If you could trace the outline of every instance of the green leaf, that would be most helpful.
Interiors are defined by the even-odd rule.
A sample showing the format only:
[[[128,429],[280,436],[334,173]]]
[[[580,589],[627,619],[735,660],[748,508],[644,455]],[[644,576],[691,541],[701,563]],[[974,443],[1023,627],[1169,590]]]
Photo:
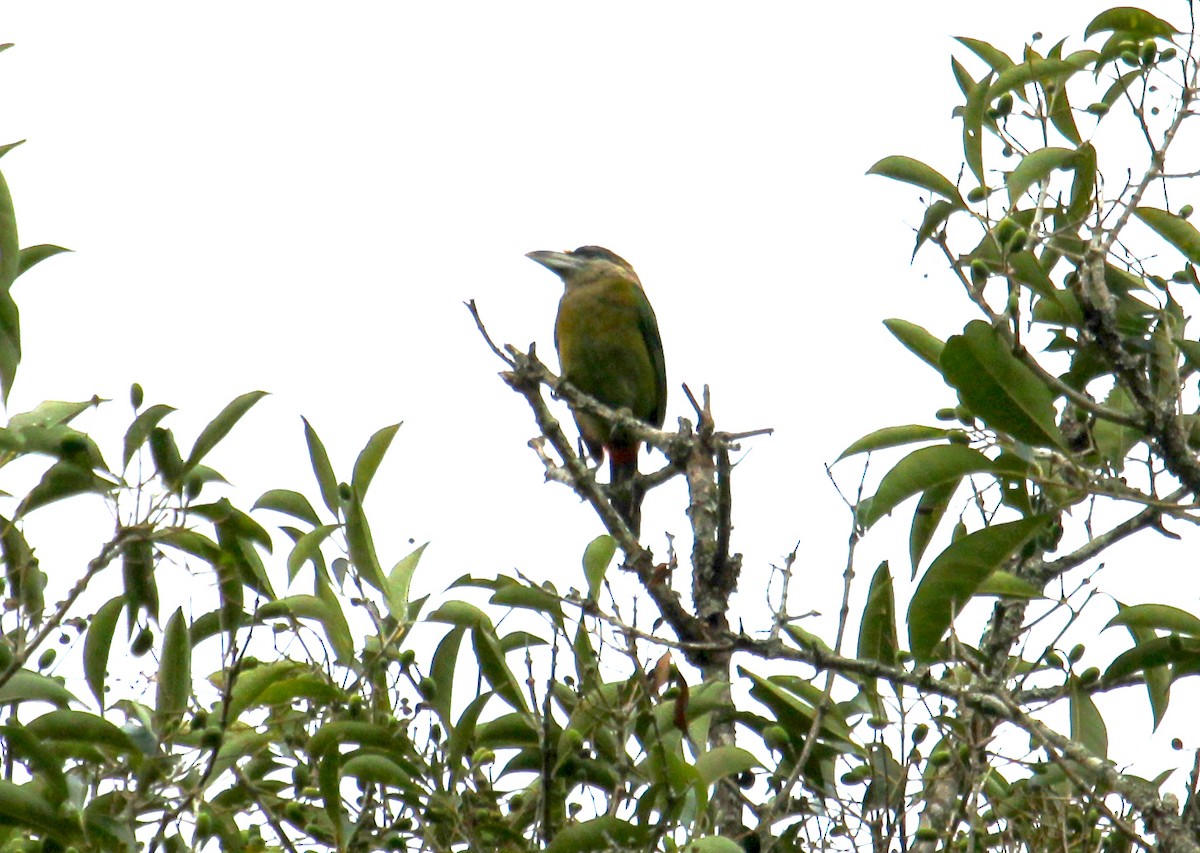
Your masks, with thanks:
[[[996,463],[980,452],[962,445],[940,445],[916,450],[897,463],[883,478],[875,494],[859,507],[859,522],[868,528],[909,497],[948,482],[956,482],[968,474],[979,473],[1000,474],[1003,470]]]
[[[8,429],[20,432],[33,429],[46,428],[67,424],[86,411],[97,407],[108,400],[96,397],[83,401],[64,401],[50,400],[44,401],[28,412],[13,415],[8,421]]]
[[[331,585],[323,575],[318,575],[316,585],[317,596],[325,606],[322,624],[338,657],[337,662],[344,666],[349,664],[352,658],[353,647],[352,638],[343,610],[343,601],[334,591]]]
[[[1073,109],[1069,100],[1067,86],[1048,84],[1044,86],[1047,97],[1049,119],[1060,134],[1076,146],[1081,145],[1082,140],[1075,122]],[[1078,70],[1093,64],[1095,54],[1090,52],[1080,52],[1067,59],[1067,63]],[[1062,42],[1060,41],[1048,57],[1052,60],[1061,59]]]
[[[815,685],[796,676],[775,676],[764,678],[739,666],[737,670],[751,681],[750,696],[771,710],[779,724],[788,729],[793,739],[798,742],[806,738],[816,715],[816,706],[824,702],[823,691]],[[860,750],[854,742],[852,732],[835,705],[827,708],[821,719],[822,740],[836,742],[845,752],[855,753]]]
[[[123,460],[123,467],[127,467],[138,450],[146,441],[162,419],[176,409],[164,404],[156,404],[138,414],[128,429],[124,437]]]
[[[696,758],[695,767],[704,785],[711,785],[723,778],[741,773],[762,766],[758,759],[745,749],[732,745],[716,746]]]
[[[159,475],[164,485],[173,492],[179,492],[183,470],[183,462],[172,432],[168,429],[156,426],[151,429],[149,438],[152,460]]]
[[[344,834],[347,824],[344,813],[340,781],[340,753],[335,749],[325,753],[318,759],[317,774],[318,788],[324,808],[333,829],[334,848],[339,851],[345,849]]]
[[[106,494],[112,489],[113,484],[97,475],[88,467],[81,466],[72,461],[62,460],[53,464],[44,474],[40,481],[22,501],[17,511],[17,517],[25,516],[37,509],[59,500],[86,493]]]
[[[960,398],[966,406],[992,428],[1033,446],[1062,447],[1062,438],[1055,423],[1054,396],[1032,371],[1015,357],[989,323],[978,320],[968,324],[962,335],[952,336],[947,342],[940,361],[942,372],[947,382],[958,390]]]
[[[297,491],[286,489],[273,489],[264,493],[254,504],[251,509],[270,509],[287,515],[315,526],[320,524],[319,517],[306,497]]]
[[[1037,516],[1017,521],[993,525],[960,538],[954,542],[933,561],[913,595],[908,612],[910,648],[917,659],[923,662],[930,660],[934,648],[949,628],[955,616],[976,592],[978,588],[992,573],[1001,568],[1012,555],[1042,529],[1047,520],[1047,516]]]
[[[989,101],[995,98],[989,98],[989,92],[994,75],[990,71],[985,77],[976,83],[968,95],[966,103],[962,111],[963,125],[963,144],[964,158],[980,186],[986,186],[982,152],[982,131],[984,115]]]
[[[1007,55],[989,43],[972,38],[957,36],[955,40],[967,47],[988,65],[991,69],[997,73],[1003,72],[1014,66],[1015,62]]]
[[[386,592],[386,584],[374,545],[368,522],[359,496],[354,493],[345,507],[346,519],[346,536],[350,559],[362,579],[381,592]]]
[[[1096,184],[1097,164],[1097,152],[1090,142],[1080,146],[1077,150],[1074,164],[1075,176],[1072,185],[1070,200],[1066,215],[1068,221],[1072,223],[1082,223],[1092,209]]]
[[[221,551],[217,544],[207,537],[193,530],[182,528],[164,528],[156,532],[154,537],[155,541],[173,547],[198,558],[211,565],[215,565],[221,561]]]
[[[1015,576],[1005,570],[997,570],[988,576],[975,591],[974,596],[992,596],[1032,600],[1045,597],[1043,591],[1032,584]]]
[[[253,391],[241,395],[230,402],[200,433],[184,465],[185,471],[191,469],[225,437],[247,411],[268,393],[263,391]]]
[[[955,57],[951,57],[952,67],[952,72],[963,96],[966,98],[976,82],[965,67]]]
[[[615,849],[649,849],[648,845],[653,837],[654,830],[650,827],[638,826],[608,815],[568,825],[558,831],[545,849],[545,853],[592,853],[596,851],[609,851]]]
[[[1030,186],[1047,178],[1052,171],[1074,168],[1078,153],[1073,149],[1054,147],[1048,147],[1036,150],[1023,157],[1021,161],[1006,177],[1006,184],[1011,205],[1015,205]]]
[[[1177,249],[1192,263],[1200,263],[1200,233],[1190,222],[1166,210],[1147,207],[1139,207],[1134,210],[1134,215]]]
[[[260,546],[270,554],[272,547],[271,537],[266,530],[247,514],[233,506],[227,498],[222,498],[212,504],[193,504],[188,508],[191,514],[208,520],[218,527],[218,539],[222,533],[252,542]]]
[[[590,542],[584,553],[582,563],[588,589],[588,601],[596,601],[603,580],[615,554],[616,548],[615,540],[607,534],[602,534]]]
[[[49,745],[32,735],[23,725],[15,724],[0,725],[0,733],[3,737],[6,747],[6,761],[11,763],[20,762],[37,779],[39,784],[53,803],[60,804],[69,796],[66,777],[63,772],[63,757],[60,751],[50,749]]]
[[[1044,85],[1052,83],[1061,86],[1067,78],[1082,69],[1079,60],[1047,59],[1033,59],[1004,71],[997,76],[988,93],[987,100],[991,101],[1010,91],[1022,89],[1032,81]]]
[[[1136,39],[1157,37],[1168,38],[1180,32],[1175,27],[1163,20],[1139,8],[1131,7],[1117,7],[1105,11],[1096,16],[1086,27],[1084,35],[1085,39],[1097,33],[1121,31]]]
[[[47,578],[39,566],[39,562],[20,527],[14,522],[0,516],[0,552],[3,558],[5,577],[9,585],[8,596],[19,601],[26,616],[36,623],[40,622],[44,608],[44,590]]]
[[[1027,250],[1010,254],[1008,259],[1013,279],[1027,286],[1035,293],[1043,298],[1059,304],[1059,292],[1048,275],[1035,257]]]
[[[1155,728],[1161,723],[1169,704],[1172,675],[1167,666],[1151,666],[1142,672],[1143,681],[1146,685]],[[1125,627],[1133,639],[1136,646],[1157,639],[1153,629],[1130,625]],[[1118,612],[1125,611],[1126,606],[1117,601]]]
[[[159,615],[159,601],[158,586],[154,576],[155,560],[154,548],[150,540],[140,537],[126,539],[121,546],[123,588],[128,617],[127,621],[131,632],[140,612],[144,610],[148,616],[157,622]]]
[[[1182,609],[1164,604],[1145,604],[1123,607],[1109,622],[1104,628],[1119,626],[1155,630],[1165,630],[1173,633],[1196,637],[1200,637],[1200,618]]]
[[[10,192],[4,178],[0,174],[0,401],[6,402],[14,380],[17,367],[21,357],[19,315],[17,307],[11,296],[10,289],[20,271],[19,248],[16,219]]]
[[[744,853],[742,845],[725,836],[707,836],[691,839],[683,849],[688,853]]]
[[[878,161],[867,171],[868,175],[879,175],[920,187],[943,196],[960,208],[965,208],[965,204],[953,183],[928,165],[909,157],[901,156],[889,156]]]
[[[940,373],[940,357],[945,344],[922,327],[904,320],[892,318],[883,321],[886,328],[908,349]]]
[[[1175,635],[1170,635],[1141,641],[1137,645],[1118,656],[1110,665],[1104,674],[1103,679],[1104,684],[1111,684],[1137,672],[1148,671],[1154,668],[1172,665],[1180,669],[1193,669],[1200,666],[1200,639]]]
[[[440,642],[434,654],[430,668],[430,677],[438,689],[435,696],[426,700],[436,711],[442,724],[448,730],[452,730],[454,722],[451,716],[451,703],[459,653],[462,639],[468,627],[457,624]],[[428,621],[437,621],[432,614]]]
[[[314,567],[319,566],[320,547],[333,531],[339,529],[340,525],[321,525],[307,532],[296,541],[288,557],[287,564],[289,580],[293,580],[303,566],[310,560],[314,562]]]
[[[106,707],[105,694],[105,682],[108,669],[110,648],[116,625],[124,603],[124,596],[116,596],[100,607],[90,620],[84,644],[84,668],[86,681],[101,710]]]
[[[917,231],[917,236],[912,255],[913,258],[925,242],[936,233],[954,212],[962,209],[958,204],[944,199],[939,199],[932,202],[927,208],[923,216],[922,222]]]
[[[1101,456],[1116,473],[1122,473],[1128,453],[1144,438],[1144,433],[1138,429],[1098,418],[1092,429],[1094,443]],[[1105,407],[1114,411],[1137,417],[1139,413],[1136,406],[1121,385],[1114,385],[1104,403]]]
[[[54,806],[42,796],[36,785],[32,783],[20,785],[7,781],[0,780],[0,823],[32,828],[57,840],[68,841],[77,837],[80,832],[67,821],[64,821]]]
[[[520,712],[528,712],[519,682],[508,666],[495,633],[490,624],[481,624],[476,626],[472,632],[473,646],[480,671],[495,693],[514,709]]]
[[[484,691],[468,704],[453,727],[449,735],[446,764],[449,770],[456,775],[457,779],[461,779],[465,776],[463,762],[466,751],[475,741],[476,724],[483,709],[495,694],[490,691]]]
[[[317,434],[306,419],[302,419],[312,467],[320,490],[323,501],[332,514],[338,515],[341,502],[338,492],[337,480],[324,446]]]
[[[529,609],[547,616],[562,629],[564,622],[559,596],[543,588],[519,583],[512,583],[498,590],[490,599],[490,603],[500,606]]]
[[[0,705],[29,701],[50,703],[62,709],[73,703],[80,701],[56,679],[25,669],[18,669],[0,688]]]
[[[21,249],[20,253],[17,276],[21,275],[40,262],[57,254],[72,251],[63,247],[47,244],[40,244]]]
[[[922,494],[915,511],[910,532],[909,553],[912,572],[911,577],[915,578],[922,557],[931,539],[945,514],[951,500],[961,483],[961,478],[948,480],[940,484],[927,488]]]
[[[133,753],[138,750],[129,736],[114,724],[91,713],[69,710],[56,710],[42,715],[30,721],[25,727],[31,734],[42,740],[63,742],[82,741],[127,753]]]
[[[869,452],[912,443],[940,440],[944,440],[950,433],[947,429],[918,425],[905,425],[884,428],[873,432],[855,441],[838,456],[835,462],[862,452]]]
[[[256,617],[261,620],[283,617],[314,619],[320,623],[339,662],[345,663],[353,659],[354,648],[351,633],[345,616],[340,607],[316,596],[298,594],[285,597],[265,604],[257,610]]]
[[[399,764],[384,756],[361,753],[346,760],[342,767],[342,776],[358,779],[361,787],[369,783],[394,788],[404,788],[411,785],[411,776]]]
[[[237,721],[243,712],[257,704],[260,694],[274,683],[290,679],[304,673],[305,668],[301,664],[288,660],[264,662],[251,669],[246,669],[240,673],[229,692],[227,714],[230,723]]]
[[[388,575],[385,596],[389,615],[401,622],[407,621],[411,618],[409,613],[411,581],[422,555],[429,543],[426,542],[396,563]]]
[[[160,666],[157,676],[157,692],[155,710],[161,726],[178,722],[186,708],[188,699],[191,694],[191,647],[186,620],[180,607],[169,619],[165,628]]]
[[[452,600],[444,603],[433,613],[428,616],[428,621],[446,623],[473,629],[481,625],[491,627],[491,621],[486,613],[470,603],[456,600]]]
[[[385,454],[401,424],[397,423],[379,430],[370,438],[367,444],[360,453],[354,466],[351,484],[360,501],[364,500],[369,486]]]
[[[858,657],[877,661],[889,665],[895,664],[898,648],[895,602],[892,579],[887,561],[882,561],[874,573],[859,629]]]
[[[1108,747],[1108,734],[1104,720],[1090,695],[1081,685],[1076,677],[1070,680],[1069,704],[1070,708],[1070,736],[1073,741],[1081,744],[1098,757],[1106,759]]]
[[[1110,86],[1101,100],[1102,103],[1111,108],[1116,102],[1120,98],[1124,95],[1132,83],[1142,78],[1142,68],[1137,68],[1122,75]]]

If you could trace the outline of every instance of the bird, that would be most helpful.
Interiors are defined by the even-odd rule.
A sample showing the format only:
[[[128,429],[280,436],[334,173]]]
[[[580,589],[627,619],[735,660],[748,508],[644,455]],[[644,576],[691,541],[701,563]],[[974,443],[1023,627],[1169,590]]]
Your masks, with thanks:
[[[610,250],[597,246],[584,246],[568,252],[538,250],[526,256],[556,273],[564,285],[553,333],[563,378],[580,391],[614,409],[628,409],[634,417],[655,428],[661,428],[665,420],[667,393],[665,361],[656,317],[636,272],[628,262]],[[610,469],[609,479],[611,503],[635,537],[640,534],[640,495],[636,484],[637,460],[640,442],[596,415],[574,410],[573,415],[585,447],[599,464],[607,451]]]

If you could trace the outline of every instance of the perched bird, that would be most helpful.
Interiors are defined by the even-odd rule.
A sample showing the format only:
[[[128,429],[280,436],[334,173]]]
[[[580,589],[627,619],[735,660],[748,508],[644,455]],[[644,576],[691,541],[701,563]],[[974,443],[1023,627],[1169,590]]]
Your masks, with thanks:
[[[614,409],[626,408],[637,418],[658,429],[664,422],[667,390],[663,350],[654,312],[631,265],[608,249],[586,245],[571,252],[533,251],[526,256],[558,274],[565,284],[555,324],[555,341],[563,377],[579,390]],[[577,411],[573,414],[584,442],[593,457],[601,461],[608,452],[613,506],[636,536],[639,532],[641,495],[636,493],[637,458],[640,442],[601,418]]]

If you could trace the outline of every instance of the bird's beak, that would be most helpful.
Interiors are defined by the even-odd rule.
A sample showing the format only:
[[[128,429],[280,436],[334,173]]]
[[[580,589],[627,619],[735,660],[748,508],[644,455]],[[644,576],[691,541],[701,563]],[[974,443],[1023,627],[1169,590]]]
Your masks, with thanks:
[[[527,257],[544,266],[559,275],[582,269],[583,262],[578,258],[566,253],[546,250],[540,250],[527,253]]]

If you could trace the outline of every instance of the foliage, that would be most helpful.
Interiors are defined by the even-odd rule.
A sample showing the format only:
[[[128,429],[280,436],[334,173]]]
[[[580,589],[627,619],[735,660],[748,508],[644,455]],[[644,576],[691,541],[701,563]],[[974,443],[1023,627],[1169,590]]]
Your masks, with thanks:
[[[303,422],[316,499],[290,488],[270,489],[246,509],[209,460],[264,392],[238,395],[182,446],[165,403],[147,405],[137,384],[121,448],[104,450],[80,427],[114,408],[107,401],[47,402],[0,427],[0,468],[22,458],[41,465],[33,487],[0,503],[2,583],[0,850],[675,850],[704,851],[833,849],[1197,850],[1199,780],[1137,779],[1108,761],[1108,726],[1098,696],[1130,686],[1145,691],[1157,726],[1179,681],[1200,672],[1200,617],[1165,602],[1116,606],[1105,631],[1130,638],[1127,651],[1105,656],[1075,640],[1103,599],[1093,593],[1094,561],[1127,536],[1157,536],[1196,516],[1200,343],[1186,333],[1200,255],[1200,235],[1168,191],[1192,174],[1167,171],[1168,154],[1191,112],[1199,70],[1189,34],[1144,11],[1123,6],[1094,18],[1079,49],[1031,42],[1018,57],[979,39],[958,40],[970,56],[954,60],[965,169],[959,182],[911,156],[887,156],[870,170],[929,192],[914,251],[939,251],[974,314],[945,342],[912,320],[888,320],[889,332],[946,381],[949,404],[928,424],[885,426],[849,444],[838,472],[869,455],[902,454],[854,506],[840,625],[832,638],[809,632],[788,609],[795,552],[782,561],[766,609],[733,611],[742,557],[729,551],[731,454],[748,435],[717,431],[707,395],[677,432],[659,432],[576,392],[527,353],[493,347],[508,366],[504,379],[529,403],[541,436],[533,443],[549,479],[567,485],[593,507],[607,531],[584,548],[578,593],[518,577],[463,575],[434,601],[411,593],[425,547],[387,559],[376,550],[365,499],[400,424],[375,431],[342,480],[313,425]],[[684,599],[678,553],[660,563],[630,532],[545,401],[547,386],[570,405],[608,420],[668,454],[667,466],[642,478],[647,489],[682,475],[688,484],[691,596]],[[117,524],[77,578],[49,581],[27,536],[32,513],[93,510],[101,502]],[[0,388],[6,399],[20,362],[19,321],[10,290],[16,278],[60,247],[19,247],[12,203],[0,179]],[[869,529],[913,504],[907,553],[912,582],[880,563],[853,614],[856,543]],[[967,611],[979,599],[995,599],[983,628]],[[1131,129],[1142,154],[1124,148],[1120,128]],[[1065,733],[1046,722],[1064,707]]]

